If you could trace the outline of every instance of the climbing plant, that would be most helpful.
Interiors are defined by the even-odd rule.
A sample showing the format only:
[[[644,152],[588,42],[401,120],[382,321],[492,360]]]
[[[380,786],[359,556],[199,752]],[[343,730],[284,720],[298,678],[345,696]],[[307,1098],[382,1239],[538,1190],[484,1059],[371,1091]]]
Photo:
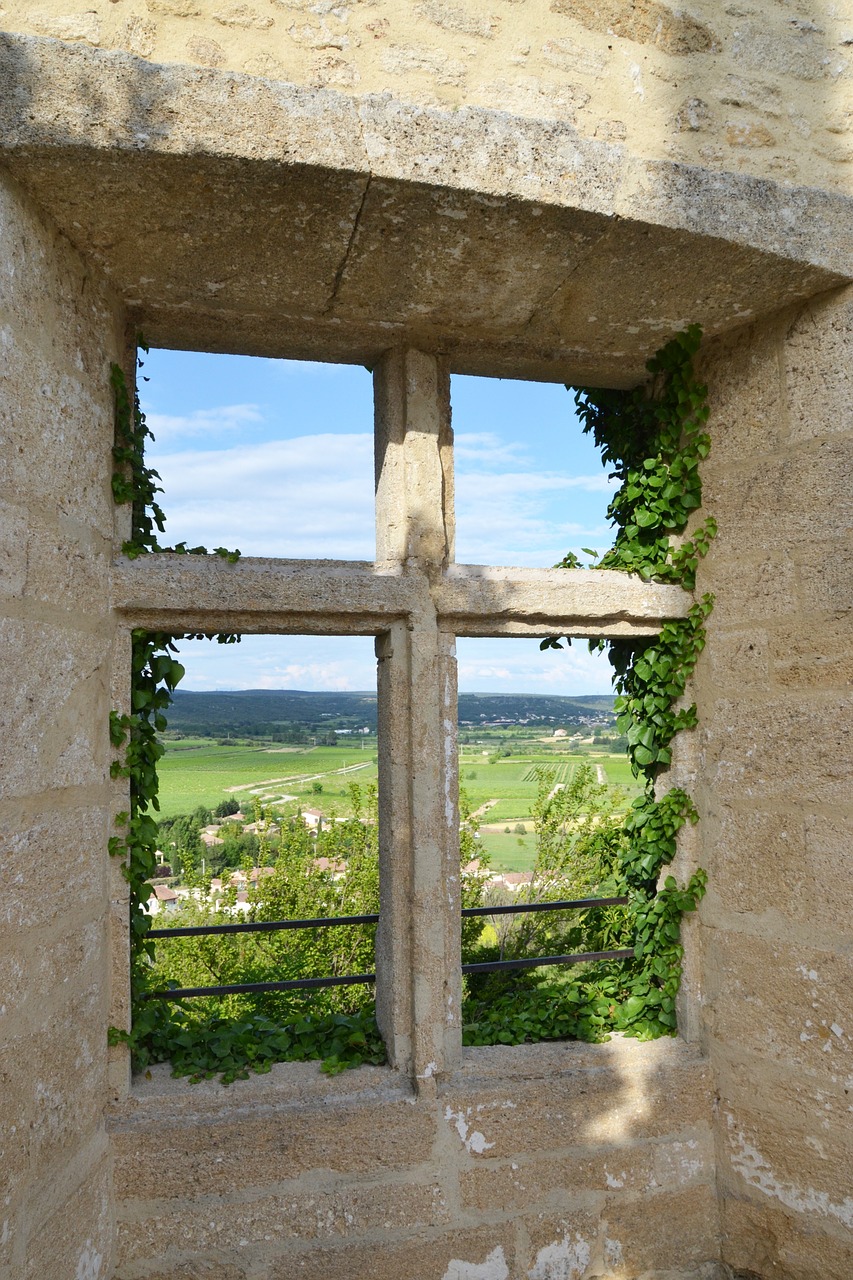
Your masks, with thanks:
[[[713,597],[705,594],[682,619],[667,622],[653,639],[591,640],[590,648],[606,649],[615,674],[617,729],[626,735],[632,770],[644,787],[627,814],[615,867],[615,887],[629,897],[628,924],[635,959],[627,964],[606,966],[601,976],[574,986],[570,1012],[578,1034],[595,1037],[613,1028],[647,1038],[676,1031],[675,1001],[681,978],[680,922],[684,913],[695,909],[705,890],[706,873],[699,868],[682,888],[670,874],[660,883],[662,872],[674,859],[679,830],[699,817],[690,797],[679,787],[658,795],[658,776],[671,764],[673,736],[697,725],[696,704],[682,705],[686,687],[705,642],[705,622],[713,606]],[[709,516],[685,538],[689,522],[701,504],[700,464],[709,454],[707,388],[697,379],[692,362],[701,341],[701,329],[695,324],[668,342],[646,365],[651,378],[631,391],[579,388],[574,397],[584,431],[591,434],[620,485],[607,511],[617,530],[613,547],[589,567],[636,573],[646,580],[675,583],[692,592],[698,564],[716,533],[716,522]],[[561,637],[548,637],[541,647],[561,647]],[[578,557],[570,555],[561,564],[579,568]]]

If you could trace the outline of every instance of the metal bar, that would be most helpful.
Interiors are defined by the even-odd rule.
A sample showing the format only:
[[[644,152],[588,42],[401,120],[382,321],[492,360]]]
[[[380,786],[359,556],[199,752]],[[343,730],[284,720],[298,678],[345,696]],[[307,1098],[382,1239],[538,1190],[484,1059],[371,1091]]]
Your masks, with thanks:
[[[563,964],[567,965],[611,959],[625,959],[634,957],[636,951],[632,948],[628,949],[545,957],[536,957],[505,961],[497,961],[485,963],[462,965],[463,974]]]
[[[375,981],[376,974],[359,974],[327,978],[310,978],[273,982],[238,984],[192,988],[180,988],[146,993],[146,999],[176,999],[212,995],[244,994],[371,983]],[[514,960],[462,965],[463,974],[536,967],[559,964],[567,965],[604,960],[632,958],[635,954],[633,948],[600,952],[526,958]]]
[[[156,938],[261,932],[345,925],[376,924],[379,919],[378,913],[365,915],[268,922],[243,922],[221,925],[180,927],[149,930],[146,936]],[[613,897],[577,900],[518,904],[498,906],[467,908],[462,909],[462,916],[466,917],[590,908],[628,904],[628,897]]]
[[[149,930],[146,936],[155,938],[162,937],[193,936],[212,934],[228,934],[314,928],[343,925],[376,924],[380,918],[377,913],[364,915],[265,922],[244,922],[222,925],[177,927],[173,928]]]
[[[626,896],[618,897],[548,902],[542,902],[497,906],[466,908],[462,909],[462,915],[466,917],[545,911],[552,911],[621,905],[626,905],[629,900]]]
[[[308,978],[275,982],[251,983],[192,988],[179,988],[145,993],[145,999],[177,999],[196,996],[259,993],[267,991],[279,991],[371,983],[375,981],[375,974],[359,974],[327,978]]]

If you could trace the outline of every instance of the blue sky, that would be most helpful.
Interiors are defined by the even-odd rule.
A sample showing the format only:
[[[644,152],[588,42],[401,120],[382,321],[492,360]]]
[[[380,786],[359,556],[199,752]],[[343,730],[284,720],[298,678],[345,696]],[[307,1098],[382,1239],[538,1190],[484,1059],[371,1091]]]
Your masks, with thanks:
[[[372,378],[362,367],[154,350],[145,357],[140,393],[154,439],[147,456],[161,474],[168,541],[240,548],[244,555],[372,560],[374,555]],[[596,451],[575,420],[572,395],[559,385],[455,376],[451,382],[456,461],[457,560],[462,563],[549,566],[569,550],[607,547],[611,540],[605,515],[611,488]],[[334,637],[246,637],[238,647],[189,641],[181,649],[187,668],[184,688],[371,688],[375,681],[372,640]],[[564,653],[540,653],[536,641],[459,639],[460,688],[470,691],[583,693],[610,692],[610,665],[580,642]]]

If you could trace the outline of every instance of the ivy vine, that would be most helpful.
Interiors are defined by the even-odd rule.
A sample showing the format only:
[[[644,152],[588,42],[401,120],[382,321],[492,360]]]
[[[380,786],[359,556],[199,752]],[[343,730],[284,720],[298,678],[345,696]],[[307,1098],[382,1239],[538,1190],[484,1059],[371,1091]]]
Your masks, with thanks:
[[[629,897],[628,918],[635,959],[622,967],[605,968],[604,976],[576,990],[576,1015],[583,1031],[594,1037],[614,1028],[645,1038],[676,1032],[675,1000],[682,976],[681,916],[695,909],[705,890],[707,874],[699,868],[682,888],[670,874],[660,883],[662,873],[675,857],[679,830],[699,817],[690,797],[679,787],[657,795],[657,778],[671,763],[674,734],[697,726],[697,706],[682,704],[687,684],[705,643],[705,622],[713,607],[713,597],[707,594],[693,604],[685,618],[665,623],[654,639],[590,641],[591,649],[606,649],[613,669],[618,730],[626,735],[633,774],[642,780],[643,790],[627,814],[615,875],[616,887]],[[707,552],[718,527],[710,516],[685,539],[686,528],[701,504],[700,464],[709,454],[707,389],[696,377],[692,363],[701,342],[701,328],[694,324],[667,343],[647,364],[650,380],[630,391],[581,388],[574,396],[584,431],[591,434],[620,486],[607,511],[617,531],[613,547],[589,567],[636,573],[645,580],[674,583],[693,591],[698,562]],[[565,567],[581,567],[577,556],[568,555],[561,564]],[[548,637],[541,647],[560,647],[560,637]]]
[[[131,395],[122,366],[112,363],[110,380],[114,398],[115,420],[115,435],[112,453],[116,466],[112,476],[112,493],[116,505],[132,504],[132,536],[122,544],[122,553],[132,559],[149,552],[170,552],[174,554],[207,555],[209,550],[205,546],[188,547],[185,541],[171,546],[161,546],[156,535],[165,531],[165,515],[157,500],[157,494],[162,492],[159,473],[147,464],[145,458],[145,441],[154,439],[142,411],[137,388]],[[217,546],[212,553],[234,564],[240,557],[240,551]],[[138,337],[138,349],[149,352],[144,339]],[[143,368],[143,360],[137,355],[137,368]]]

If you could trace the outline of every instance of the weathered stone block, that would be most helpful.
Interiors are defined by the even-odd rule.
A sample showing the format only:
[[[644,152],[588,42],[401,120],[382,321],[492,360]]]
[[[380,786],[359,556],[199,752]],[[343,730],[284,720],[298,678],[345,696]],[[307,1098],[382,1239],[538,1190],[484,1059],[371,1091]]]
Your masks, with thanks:
[[[772,672],[775,683],[783,687],[806,690],[810,688],[847,690],[853,680],[853,637],[848,623],[838,618],[824,620],[820,626],[806,626],[802,618],[798,626],[791,623],[774,629],[771,651]]]
[[[809,803],[819,794],[824,803],[848,804],[853,800],[853,782],[848,765],[851,736],[851,704],[847,692],[833,695],[822,691],[808,697],[791,694],[786,698],[762,699],[758,698],[722,699],[706,710],[699,730],[704,750],[705,782],[725,802],[780,800],[784,803]]]
[[[27,575],[27,511],[23,506],[0,501],[0,597],[20,597],[23,593]]]
[[[133,1269],[133,1280],[247,1280],[249,1274],[246,1267],[253,1265],[249,1262],[244,1266],[236,1261],[224,1261],[196,1254],[191,1260],[170,1262],[160,1258],[141,1270],[135,1265]],[[116,1280],[131,1273],[120,1266],[114,1274]]]
[[[10,797],[104,783],[108,775],[109,645],[106,637],[43,623],[2,619],[0,623],[0,649],[9,692],[6,702],[9,730],[0,741],[0,767],[3,771],[5,796]]]
[[[102,979],[104,920],[86,921],[85,917],[78,911],[70,913],[62,928],[55,925],[48,933],[30,933],[23,938],[19,935],[4,939],[4,945],[0,950],[0,989],[7,1034],[24,1034],[37,1028],[48,1013],[61,1013],[70,995],[96,990]]]
[[[633,1199],[611,1196],[603,1213],[602,1230],[605,1256],[617,1276],[633,1277],[644,1273],[670,1270],[677,1274],[717,1260],[719,1232],[716,1190],[713,1184],[690,1187],[683,1191],[663,1191]],[[665,1230],[664,1224],[670,1224],[671,1230]]]
[[[119,1198],[181,1200],[190,1185],[196,1195],[221,1195],[311,1173],[317,1170],[346,1174],[374,1175],[380,1171],[414,1170],[429,1159],[435,1137],[436,1123],[432,1110],[406,1101],[391,1100],[360,1106],[339,1105],[321,1109],[309,1106],[271,1111],[266,1106],[258,1116],[241,1108],[212,1122],[197,1114],[161,1128],[147,1107],[145,1121],[113,1133],[116,1187]]]
[[[80,1179],[79,1185],[69,1192],[61,1173],[53,1184],[51,1196],[41,1198],[43,1203],[30,1203],[30,1228],[25,1269],[19,1273],[21,1280],[45,1280],[63,1276],[94,1280],[111,1276],[113,1257],[113,1214],[108,1155],[102,1150],[99,1159],[96,1145],[91,1148],[92,1159],[76,1171]],[[44,1199],[51,1203],[51,1212],[43,1217]]]
[[[771,687],[770,670],[770,647],[767,631],[758,628],[738,631],[723,631],[713,624],[709,628],[709,637],[705,660],[714,684],[721,690],[732,684],[744,689],[769,691]]]
[[[853,963],[848,955],[815,950],[803,944],[715,929],[706,943],[706,1012],[714,1041],[756,1055],[756,1060],[785,1063],[795,1071],[802,1068],[830,1080],[840,1072],[850,1072],[853,1062],[853,1029],[849,1015],[849,993]]]
[[[28,1177],[33,1180],[48,1176],[52,1166],[72,1159],[75,1153],[98,1128],[101,1122],[105,1092],[106,1040],[106,1013],[101,992],[91,988],[70,999],[61,1013],[51,1001],[47,1026],[14,1036],[0,1048],[0,1081],[6,1105],[22,1126],[30,1128]]]
[[[853,1248],[848,1234],[822,1230],[812,1219],[763,1200],[747,1201],[728,1198],[722,1204],[723,1258],[739,1275],[763,1277],[770,1276],[785,1280],[847,1280],[853,1271]]]
[[[448,1212],[444,1194],[436,1183],[423,1182],[338,1184],[330,1186],[308,1179],[289,1183],[276,1194],[246,1197],[231,1194],[209,1201],[183,1200],[168,1209],[156,1203],[148,1208],[137,1206],[118,1222],[116,1248],[124,1266],[140,1260],[156,1261],[166,1253],[233,1253],[250,1244],[267,1246],[290,1240],[321,1240],[344,1236],[356,1241],[369,1233],[410,1232],[447,1223]]]
[[[708,385],[708,402],[711,409],[708,428],[711,438],[711,454],[707,469],[741,463],[754,455],[763,456],[775,453],[787,437],[783,388],[780,367],[782,337],[781,326],[769,324],[764,326],[754,326],[711,340],[703,349],[697,362],[697,373]],[[714,512],[713,502],[705,502],[709,511]]]
[[[582,1076],[552,1077],[546,1091],[538,1084],[509,1080],[502,1088],[484,1083],[480,1088],[439,1089],[445,1120],[460,1151],[467,1151],[473,1160],[506,1158],[537,1150],[557,1152],[565,1148],[665,1135],[681,1128],[706,1122],[710,1112],[709,1078],[701,1061],[684,1066],[644,1072],[641,1068],[622,1076],[605,1069]]]
[[[514,1232],[502,1224],[477,1228],[463,1227],[446,1236],[414,1230],[406,1234],[406,1239],[377,1240],[373,1243],[334,1249],[319,1248],[272,1258],[268,1264],[268,1280],[330,1280],[363,1280],[368,1275],[374,1280],[465,1280],[470,1276],[482,1280],[508,1280],[520,1273],[515,1263]]]
[[[708,51],[714,48],[715,40],[711,30],[689,14],[673,9],[657,0],[636,0],[627,8],[612,0],[597,3],[593,0],[552,0],[551,9],[558,13],[564,13],[591,30],[600,31],[640,44],[653,44],[676,56]]]
[[[804,614],[808,617],[819,615],[837,616],[841,617],[849,613],[853,599],[853,552],[846,537],[837,537],[832,539],[815,539],[797,550],[795,557],[799,581],[799,599]]]
[[[27,544],[27,570],[24,597],[92,618],[107,613],[112,546],[110,541],[74,520],[60,516],[55,522],[47,523],[37,513],[31,514]]]
[[[791,549],[814,538],[832,537],[839,527],[847,527],[853,519],[853,497],[846,482],[853,462],[853,437],[834,437],[807,442],[761,463],[760,468],[748,463],[724,472],[712,465],[709,469],[711,484],[706,499],[709,511],[714,513],[720,524],[720,547],[724,548],[728,534],[737,530],[740,547],[749,556],[751,547],[768,548],[785,542]]]
[[[724,910],[761,916],[767,910],[777,910],[785,914],[819,918],[821,906],[834,891],[828,884],[823,886],[806,857],[804,820],[801,812],[719,806],[714,814],[703,817],[700,835],[705,847],[710,876],[708,901],[703,910],[710,921],[714,920],[712,904],[717,902]]]
[[[460,1174],[460,1190],[464,1209],[491,1212],[499,1205],[504,1211],[526,1211],[535,1206],[545,1212],[562,1211],[577,1203],[589,1208],[599,1196],[601,1210],[605,1199],[617,1190],[627,1198],[658,1187],[678,1188],[698,1182],[711,1183],[714,1176],[714,1160],[710,1126],[672,1138],[662,1138],[653,1143],[624,1143],[596,1151],[580,1148],[563,1158],[548,1158],[547,1152],[527,1154],[511,1161],[484,1161]]]
[[[6,355],[7,395],[0,404],[4,446],[0,454],[0,484],[9,494],[27,494],[34,506],[58,512],[79,523],[89,525],[108,538],[112,536],[113,512],[106,459],[110,457],[114,428],[108,365],[105,361],[101,371],[102,387],[94,387],[75,372],[66,372],[47,363],[42,353],[27,346],[26,339],[18,337]],[[35,475],[32,466],[32,437],[37,437],[42,463]],[[32,378],[32,366],[42,369],[39,379]],[[14,402],[16,412],[8,412]]]
[[[757,555],[749,544],[750,533],[746,533],[745,544],[737,552],[738,574],[731,573],[731,554],[727,555],[719,539],[713,543],[707,560],[701,564],[697,578],[697,588],[700,593],[708,591],[715,594],[715,607],[709,623],[709,646],[713,645],[716,630],[744,630],[752,626],[765,627],[774,620],[784,620],[799,612],[801,603],[795,566],[792,560],[780,552],[780,547],[767,545],[765,554]],[[740,524],[733,522],[728,532],[722,531],[723,543],[727,535],[733,544],[741,538]],[[708,494],[706,510],[712,513],[716,510],[712,494]]]
[[[531,1280],[579,1280],[590,1273],[592,1264],[603,1262],[600,1238],[601,1222],[597,1205],[588,1207],[578,1206],[561,1213],[544,1212],[527,1218],[524,1223],[529,1241],[525,1269],[519,1268],[517,1274]]]
[[[853,293],[847,289],[829,299],[808,304],[788,331],[784,354],[790,433],[792,440],[805,440],[853,430],[853,381],[850,371],[853,348]]]
[[[106,841],[110,833],[106,806],[76,805],[32,814],[19,806],[6,805],[0,812],[0,868],[5,888],[0,901],[0,919],[7,939],[13,930],[61,929],[63,916],[99,915],[106,905]]]
[[[848,1131],[847,1115],[829,1112],[822,1104],[824,1094],[818,1089],[808,1107],[801,1087],[795,1090],[800,1096],[800,1115],[793,1114],[793,1108],[772,1112],[767,1103],[761,1113],[752,1110],[748,1099],[737,1105],[722,1104],[720,1176],[735,1195],[745,1195],[744,1184],[791,1210],[807,1214],[828,1229],[849,1229],[853,1223],[853,1201],[849,1193],[849,1172],[853,1158],[853,1139]],[[775,1101],[784,1105],[784,1099],[777,1090]]]

